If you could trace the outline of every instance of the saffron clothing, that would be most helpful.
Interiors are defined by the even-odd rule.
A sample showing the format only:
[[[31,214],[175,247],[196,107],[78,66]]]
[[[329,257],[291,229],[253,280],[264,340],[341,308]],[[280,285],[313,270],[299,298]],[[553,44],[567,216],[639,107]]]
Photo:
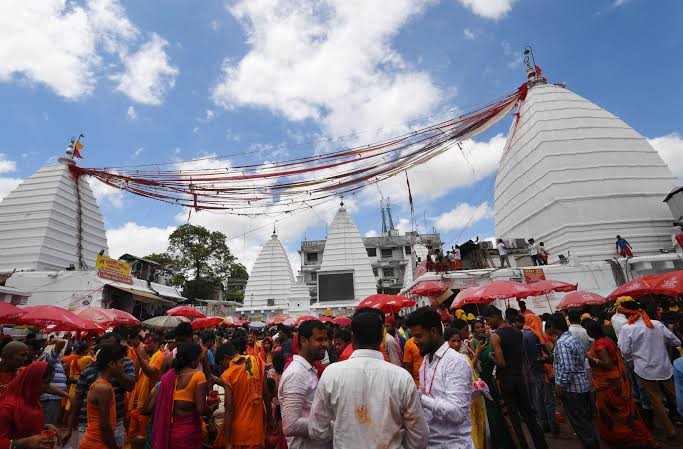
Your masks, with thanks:
[[[423,361],[423,357],[420,353],[419,349],[415,343],[413,336],[406,342],[404,349],[403,363],[412,363],[412,370],[411,374],[414,380],[417,387],[419,388],[420,384],[419,375],[421,365]]]
[[[220,376],[230,387],[232,395],[233,416],[230,434],[233,447],[250,446],[262,447],[265,440],[265,409],[263,399],[264,370],[263,361],[256,357],[238,355],[231,360],[229,368]],[[225,446],[223,424],[219,430],[214,447],[221,448]]]
[[[614,366],[607,368],[593,364],[591,368],[597,408],[598,430],[601,437],[608,445],[616,447],[640,443],[653,446],[655,442],[653,436],[641,418],[637,407],[633,399],[629,378],[622,358],[614,342],[608,338],[604,337],[594,342],[589,355],[594,358],[598,358],[598,354],[601,350],[605,350]]]
[[[150,417],[146,416],[141,413],[143,405],[151,393],[153,386],[158,382],[158,378],[151,379],[140,369],[140,375],[137,381],[134,389],[130,396],[128,404],[128,408],[130,416],[129,436],[138,435],[145,436],[147,432],[147,427]],[[149,366],[155,368],[160,372],[164,361],[165,355],[162,351],[158,350],[152,356],[149,361]]]
[[[178,378],[175,369],[171,369],[162,376],[155,402],[152,438],[152,449],[202,449],[202,421],[196,409],[189,413],[182,415],[174,416],[174,401]],[[199,377],[195,387],[206,382],[203,372],[190,373],[194,376],[198,373]]]
[[[69,388],[69,396],[74,397],[76,390],[76,384],[79,378],[82,371],[93,361],[93,357],[89,356],[77,356],[68,366],[68,375],[70,379],[74,381]],[[71,410],[71,403],[69,400],[67,403],[66,410]]]
[[[174,392],[174,401],[183,401],[190,402],[194,403],[195,397],[195,391],[198,385],[206,383],[206,378],[203,372],[199,371],[192,371],[176,377],[191,376],[187,384],[182,388],[177,388]]]
[[[87,410],[87,426],[86,431],[80,443],[80,449],[101,449],[106,447],[102,437],[101,426],[101,418],[98,405],[93,404],[91,400],[92,389],[99,384],[103,384],[110,390],[111,398],[109,408],[109,420],[113,435],[116,430],[116,419],[117,421],[115,393],[111,383],[100,377],[99,377],[91,384],[86,402]]]
[[[39,400],[43,376],[48,366],[46,362],[35,362],[19,372],[6,389],[0,400],[0,448],[5,449],[9,448],[11,440],[33,436],[42,432],[44,425],[44,413]]]

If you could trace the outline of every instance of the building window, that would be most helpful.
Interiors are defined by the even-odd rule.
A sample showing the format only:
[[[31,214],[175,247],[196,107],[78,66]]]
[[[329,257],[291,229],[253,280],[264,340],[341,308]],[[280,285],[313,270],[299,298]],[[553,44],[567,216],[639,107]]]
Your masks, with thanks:
[[[406,246],[404,247],[405,255],[411,255],[412,251],[411,252],[411,248],[410,246]]]
[[[382,274],[383,278],[393,278],[394,276],[394,269],[392,268],[386,268],[382,269]]]
[[[373,268],[373,273],[376,278],[378,275],[378,270],[377,268]]]
[[[309,262],[317,262],[318,260],[318,253],[312,252],[310,253],[306,253],[306,261]]]
[[[267,306],[274,306],[275,304],[275,299],[273,298],[268,298],[267,301]]]
[[[393,256],[393,248],[382,248],[381,251],[381,258],[392,258]]]
[[[369,257],[376,257],[377,255],[377,253],[376,248],[366,248],[367,253]]]

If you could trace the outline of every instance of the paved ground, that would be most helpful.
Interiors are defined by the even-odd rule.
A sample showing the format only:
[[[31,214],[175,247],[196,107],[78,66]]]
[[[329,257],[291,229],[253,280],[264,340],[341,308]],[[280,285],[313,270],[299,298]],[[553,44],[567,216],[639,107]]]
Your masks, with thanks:
[[[550,449],[583,449],[583,447],[567,422],[561,424],[561,438],[552,438],[549,433],[545,435]],[[669,442],[664,438],[664,432],[660,429],[655,429],[655,435],[660,445],[661,449],[679,449],[683,448],[683,426],[677,426],[679,432],[677,440]],[[607,446],[603,444],[603,448],[607,449]]]

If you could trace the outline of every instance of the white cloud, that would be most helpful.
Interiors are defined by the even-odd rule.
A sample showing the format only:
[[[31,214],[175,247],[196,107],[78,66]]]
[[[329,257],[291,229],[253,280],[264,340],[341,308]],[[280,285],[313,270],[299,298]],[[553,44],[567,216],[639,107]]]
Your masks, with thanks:
[[[109,256],[117,258],[126,253],[132,254],[141,257],[154,253],[164,252],[167,248],[169,235],[176,229],[172,226],[164,227],[148,227],[139,225],[133,222],[128,222],[120,227],[106,230],[106,235],[109,248]]]
[[[669,166],[674,175],[683,180],[683,138],[676,132],[664,136],[648,139],[649,143],[657,150],[662,158]]]
[[[20,184],[23,180],[18,178],[0,177],[0,201],[3,198]]]
[[[0,153],[0,173],[5,173],[14,172],[16,169],[16,162],[12,160],[8,160],[5,154],[4,153]]]
[[[95,178],[88,177],[87,180],[92,192],[100,207],[108,202],[113,207],[119,209],[123,207],[123,191],[103,183]]]
[[[0,177],[0,201],[10,192],[15,188],[21,183],[22,179],[9,177]],[[16,171],[16,161],[7,159],[7,157],[4,153],[0,153],[0,174],[10,173]]]
[[[215,117],[215,113],[213,110],[209,109],[208,108],[205,112],[205,121],[208,121],[206,122],[213,120]]]
[[[132,105],[128,107],[127,111],[127,115],[130,120],[136,120],[137,118],[137,112],[135,108]]]
[[[506,16],[511,9],[512,5],[516,0],[458,0],[462,5],[470,9],[475,14],[488,19],[492,19],[496,20]]]
[[[489,206],[488,202],[484,202],[476,206],[466,203],[460,203],[453,209],[440,215],[435,219],[434,223],[438,231],[445,232],[466,228],[479,221],[485,218],[492,216],[492,210]]]
[[[140,47],[138,51],[123,58],[125,69],[123,73],[113,75],[112,79],[118,82],[117,89],[135,101],[143,104],[156,105],[161,104],[167,90],[173,87],[179,71],[175,66],[171,65],[170,60],[165,50],[168,42],[154,32],[151,39]]]
[[[144,147],[140,147],[136,149],[134,153],[134,157],[138,157],[144,150]]]
[[[462,142],[462,150],[456,146],[423,164],[409,169],[408,173],[412,195],[415,201],[419,201],[423,204],[438,200],[448,193],[455,189],[473,184],[495,172],[506,142],[506,137],[500,133],[485,141],[479,141],[469,140]],[[384,196],[391,197],[393,204],[408,204],[408,192],[405,175],[401,174],[388,179],[379,183]],[[375,202],[379,201],[377,189],[368,188],[358,195],[365,200]]]
[[[137,43],[143,33],[131,22],[119,0],[84,0],[81,4],[66,0],[44,0],[33,2],[21,0],[5,0],[0,3],[0,81],[9,82],[19,81],[44,85],[66,99],[78,99],[93,93],[99,77],[118,67],[117,62],[127,55],[131,46]]]
[[[215,103],[225,108],[244,106],[264,107],[293,121],[311,119],[319,122],[327,134],[338,135],[365,130],[384,128],[382,132],[393,133],[403,129],[407,121],[431,112],[439,103],[443,95],[427,73],[413,69],[390,44],[390,40],[412,18],[423,11],[432,0],[396,0],[374,1],[329,0],[325,2],[301,0],[295,2],[280,0],[240,0],[228,10],[245,28],[250,51],[239,61],[225,59],[221,81],[213,89],[212,97]],[[363,136],[373,140],[377,136]]]
[[[367,237],[376,237],[378,236],[378,232],[376,230],[372,229],[372,230],[367,231],[364,236]]]
[[[467,40],[475,40],[477,37],[477,33],[469,28],[465,28],[463,31],[464,35],[464,38]]]

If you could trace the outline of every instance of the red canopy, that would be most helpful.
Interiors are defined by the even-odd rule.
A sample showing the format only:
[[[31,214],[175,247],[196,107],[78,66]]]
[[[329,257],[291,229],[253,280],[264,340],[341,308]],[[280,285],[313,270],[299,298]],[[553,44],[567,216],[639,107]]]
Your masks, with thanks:
[[[135,317],[129,313],[119,309],[107,309],[115,318],[114,325],[129,326],[137,326],[141,324],[140,320]]]
[[[564,297],[560,302],[557,307],[558,310],[562,310],[567,308],[597,305],[603,304],[609,300],[595,293],[578,291],[573,291],[564,296]]]
[[[178,306],[167,311],[165,315],[174,316],[181,316],[189,318],[205,318],[205,315],[198,310],[193,307],[189,306]]]
[[[58,326],[60,331],[73,330],[86,330],[90,326],[83,319],[74,313],[59,307],[48,305],[39,305],[34,307],[24,308],[25,312],[18,321],[22,324],[29,325],[41,328],[45,328],[49,326]]]
[[[341,316],[336,318],[332,321],[333,323],[342,327],[347,327],[351,325],[352,321],[350,318]]]
[[[297,326],[306,321],[313,320],[318,320],[318,318],[313,316],[308,315],[304,315],[299,317],[296,319],[296,324]]]
[[[635,298],[652,293],[653,289],[653,284],[657,281],[658,277],[657,275],[644,275],[623,284],[613,291],[607,298],[610,300],[614,300],[621,296],[630,296]]]
[[[323,322],[328,322],[332,323],[334,321],[333,318],[332,318],[328,316],[322,316],[318,319]]]
[[[469,303],[467,299],[471,298],[473,292],[480,287],[470,287],[461,290],[454,299],[450,308],[453,309],[458,309]]]
[[[511,299],[509,298],[521,299],[537,294],[525,284],[513,281],[499,280],[478,287],[469,293],[466,304],[478,304],[489,303],[499,299]]]
[[[358,304],[356,308],[363,308],[367,307],[381,310],[385,313],[398,313],[402,308],[415,306],[416,302],[412,299],[396,295],[380,294],[376,294],[367,297]]]
[[[192,321],[192,328],[195,330],[204,329],[214,327],[224,323],[225,319],[221,317],[211,316],[209,317],[199,318]]]
[[[445,292],[449,288],[441,282],[433,281],[424,281],[421,282],[410,290],[410,294],[418,296],[431,297],[435,297],[440,295]]]
[[[267,320],[267,324],[271,325],[276,324],[280,324],[282,323],[289,318],[289,316],[283,315],[277,315],[271,318],[272,319]]]
[[[24,312],[25,311],[11,304],[3,302],[0,302],[0,321],[4,324],[15,324],[16,319],[23,315]]]
[[[573,284],[561,281],[555,280],[541,280],[531,283],[527,284],[527,287],[532,290],[538,295],[546,294],[552,292],[568,292],[577,290],[577,284]]]
[[[670,296],[679,296],[683,295],[683,270],[678,270],[658,275],[653,283],[652,293]]]

